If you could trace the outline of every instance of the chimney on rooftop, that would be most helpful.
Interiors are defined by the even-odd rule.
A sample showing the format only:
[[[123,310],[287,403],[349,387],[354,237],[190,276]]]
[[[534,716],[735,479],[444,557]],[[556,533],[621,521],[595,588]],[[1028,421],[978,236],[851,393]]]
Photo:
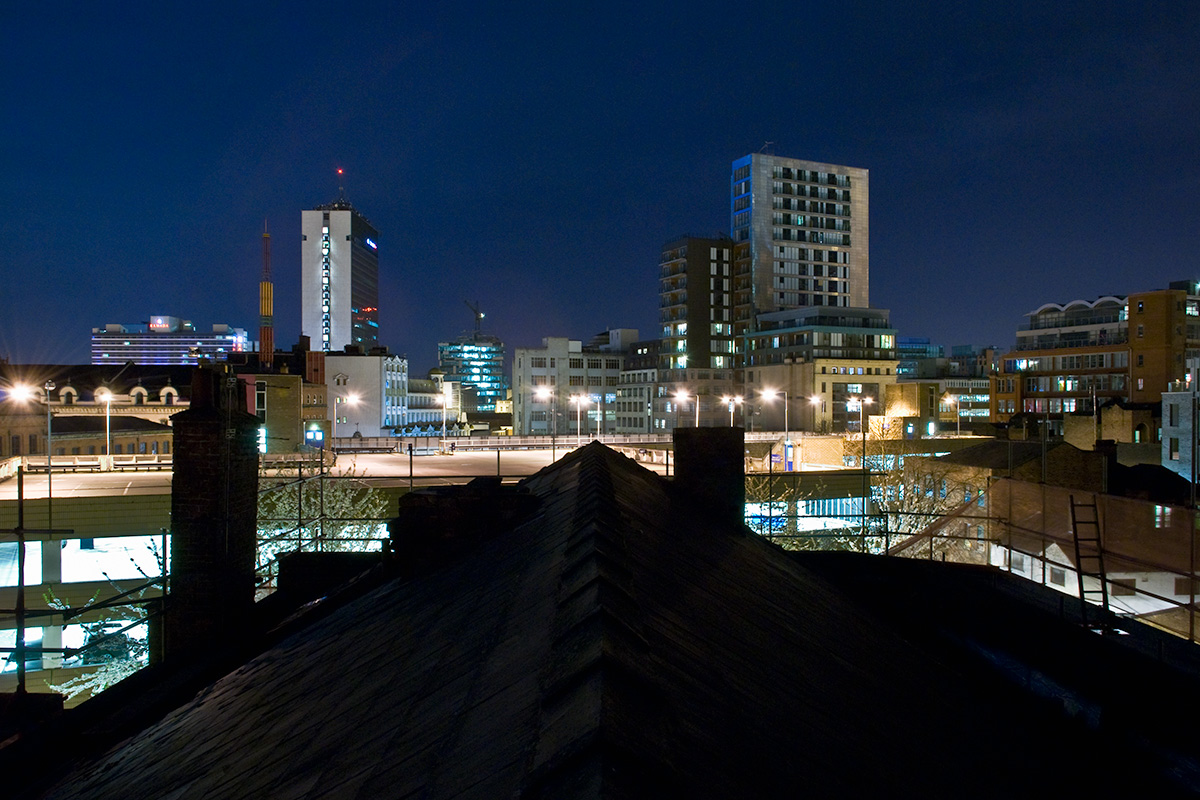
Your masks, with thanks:
[[[164,630],[164,649],[168,658],[186,650],[210,647],[235,638],[250,614],[254,598],[258,472],[257,432],[260,420],[246,411],[246,391],[235,375],[201,367],[194,372],[190,408],[172,416],[175,453],[173,458],[171,572]]]
[[[676,466],[675,483],[718,516],[723,524],[744,525],[745,485],[744,432],[742,428],[713,427],[709,428],[676,428],[673,436]]]

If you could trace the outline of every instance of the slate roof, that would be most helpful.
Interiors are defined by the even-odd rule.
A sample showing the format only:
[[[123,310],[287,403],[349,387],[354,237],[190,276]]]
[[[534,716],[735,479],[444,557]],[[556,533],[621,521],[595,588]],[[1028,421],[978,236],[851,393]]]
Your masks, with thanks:
[[[939,457],[937,462],[985,469],[1006,471],[1011,467],[1015,469],[1023,464],[1042,458],[1042,444],[1038,442],[1030,442],[1002,440],[993,440],[974,445]],[[1064,446],[1060,443],[1050,443],[1049,449]]]
[[[55,416],[53,420],[53,432],[56,440],[61,436],[75,434],[104,433],[106,429],[106,419],[103,415],[77,416],[64,414]],[[119,415],[108,420],[109,429],[113,435],[138,432],[171,433],[171,426],[138,417]]]
[[[869,564],[876,571],[901,560],[860,556],[821,576],[821,562],[806,562],[753,535],[743,526],[720,522],[702,502],[596,442],[585,447],[523,483],[540,501],[533,515],[479,534],[457,551],[440,532],[413,532],[413,536],[443,536],[441,557],[375,573],[374,588],[329,599],[289,623],[290,634],[266,638],[261,650],[161,718],[131,733],[108,722],[110,742],[48,773],[58,781],[27,795],[50,798],[718,798],[719,797],[1002,795],[1137,787],[1142,793],[1165,789],[1166,778],[1131,754],[1068,717],[1047,697],[991,675],[972,646],[961,647],[881,610],[880,599],[845,578],[846,565]],[[61,759],[73,740],[47,736],[48,750]],[[124,714],[144,700],[113,688]],[[1045,623],[1059,634],[1071,628],[1059,619]],[[956,597],[969,598],[971,582],[955,587]],[[97,741],[104,739],[104,721],[92,725]],[[1170,709],[1187,721],[1190,707]]]

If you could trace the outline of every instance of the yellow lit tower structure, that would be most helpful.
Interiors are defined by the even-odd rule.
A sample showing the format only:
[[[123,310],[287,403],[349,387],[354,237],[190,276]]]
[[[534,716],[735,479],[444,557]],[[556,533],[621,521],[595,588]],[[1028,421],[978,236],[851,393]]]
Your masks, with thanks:
[[[271,280],[270,259],[270,235],[264,221],[263,246],[263,275],[260,284],[260,319],[259,342],[259,355],[260,369],[270,369],[273,364],[274,345],[273,326],[273,285]]]

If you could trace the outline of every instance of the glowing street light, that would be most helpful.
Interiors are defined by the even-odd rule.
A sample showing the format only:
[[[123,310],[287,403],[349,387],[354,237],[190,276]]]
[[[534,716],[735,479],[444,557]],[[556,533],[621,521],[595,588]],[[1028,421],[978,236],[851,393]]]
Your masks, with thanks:
[[[722,397],[722,402],[728,405],[730,416],[730,427],[734,427],[734,406],[743,404],[743,400],[742,396],[732,396],[726,395]]]
[[[571,395],[570,402],[576,406],[577,416],[577,446],[582,446],[582,438],[581,415],[583,407],[589,404],[589,398],[583,395]]]
[[[817,421],[818,408],[822,405],[823,399],[819,396],[810,396],[808,399],[812,408],[813,416],[812,430],[816,432],[818,428]]]
[[[947,394],[943,400],[944,403],[955,406],[956,412],[956,435],[961,437],[961,405],[958,398],[951,394]]]
[[[43,385],[47,419],[47,438],[46,442],[47,456],[47,528],[53,528],[52,517],[52,422],[51,415],[50,392],[57,387],[53,380],[47,380]],[[36,395],[33,388],[24,384],[13,385],[9,392],[10,398],[24,402],[32,401]]]
[[[548,387],[542,386],[535,390],[534,395],[536,399],[543,403],[549,401],[551,405],[550,424],[550,428],[552,443],[552,462],[556,460],[556,436],[557,422],[556,393],[551,391]]]
[[[102,388],[96,392],[96,399],[105,403],[106,415],[106,434],[105,455],[108,459],[111,468],[111,404],[113,397],[112,392],[106,388]]]
[[[674,397],[678,404],[683,404],[688,400],[689,396],[686,390],[681,389],[677,391]],[[698,428],[699,426],[699,396],[698,395],[689,395],[695,399],[695,421],[694,426]]]
[[[360,395],[353,393],[342,397],[341,402],[342,405],[357,405],[360,400]],[[338,420],[338,415],[335,409],[333,432],[333,438],[336,439],[336,431]]]
[[[443,382],[442,387],[442,391],[439,397],[442,410],[442,425],[440,447],[441,451],[445,452],[445,443],[447,424],[447,409],[449,398],[448,391],[448,386]]]
[[[788,413],[788,393],[786,390],[764,389],[762,393],[763,398],[769,401],[773,401],[777,397],[782,395],[784,399],[785,423],[785,443],[790,441]]]
[[[856,409],[860,411],[860,434],[862,438],[862,458],[860,464],[863,476],[863,501],[861,511],[861,526],[863,538],[863,546],[865,550],[866,522],[866,513],[870,495],[870,489],[869,474],[866,459],[866,447],[867,431],[865,425],[865,406],[873,402],[872,397],[852,397],[847,399],[847,410],[851,411]]]

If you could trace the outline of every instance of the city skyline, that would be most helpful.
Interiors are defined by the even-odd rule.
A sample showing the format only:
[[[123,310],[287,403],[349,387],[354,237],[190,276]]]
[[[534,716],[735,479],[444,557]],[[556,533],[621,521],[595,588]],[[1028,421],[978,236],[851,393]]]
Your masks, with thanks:
[[[12,164],[0,177],[8,302],[0,319],[0,356],[16,362],[86,363],[91,327],[141,319],[147,310],[255,329],[263,220],[272,234],[276,347],[290,348],[301,329],[299,212],[344,194],[380,231],[380,341],[421,371],[436,364],[436,344],[472,328],[463,300],[479,300],[491,331],[513,347],[536,345],[545,336],[584,338],[611,326],[656,331],[657,260],[664,243],[682,234],[728,233],[729,164],[756,151],[871,170],[871,299],[901,333],[945,344],[1011,344],[1024,315],[1046,302],[1152,290],[1194,276],[1200,233],[1196,126],[1200,10],[1152,5],[967,8],[952,4],[900,9],[864,4],[809,8],[803,21],[785,4],[755,3],[736,17],[771,34],[771,57],[743,43],[725,4],[701,3],[686,16],[644,7],[599,18],[582,10],[449,12],[372,7],[329,37],[315,6],[299,6],[285,17],[218,3],[213,9],[80,9],[68,15],[36,8],[3,11],[12,113],[0,125]]]

